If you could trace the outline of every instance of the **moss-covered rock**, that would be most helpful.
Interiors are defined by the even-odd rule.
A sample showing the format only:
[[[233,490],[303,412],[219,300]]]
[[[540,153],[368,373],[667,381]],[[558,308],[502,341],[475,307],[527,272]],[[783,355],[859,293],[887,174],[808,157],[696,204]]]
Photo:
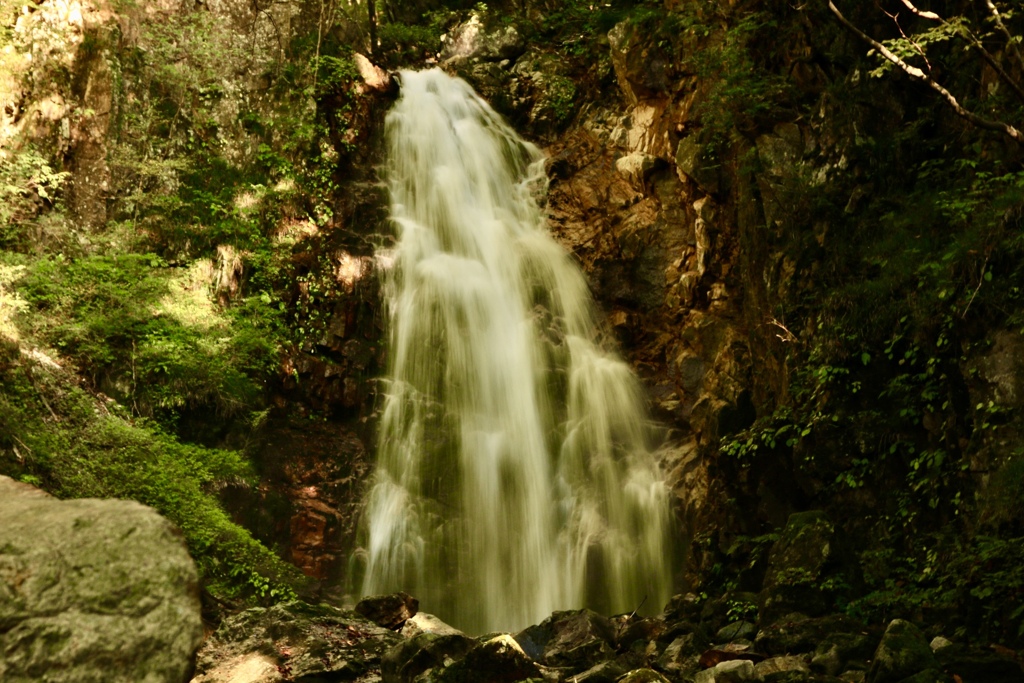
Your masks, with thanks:
[[[795,612],[815,617],[824,613],[834,604],[836,597],[855,583],[856,566],[843,551],[841,540],[832,522],[822,510],[792,514],[781,536],[770,552],[762,596],[760,620],[763,624],[770,624],[780,617]]]
[[[933,679],[923,672],[931,670],[939,671],[941,668],[924,635],[918,628],[908,621],[897,619],[890,623],[875,653],[867,678],[867,683],[896,683],[919,674],[925,678],[914,683],[930,683]]]
[[[7,683],[27,683],[44,680],[59,683],[138,683],[181,683],[190,671],[193,656],[202,638],[197,569],[187,552],[178,529],[151,509],[130,501],[94,499],[59,501],[35,489],[0,475],[0,623],[0,678]]]

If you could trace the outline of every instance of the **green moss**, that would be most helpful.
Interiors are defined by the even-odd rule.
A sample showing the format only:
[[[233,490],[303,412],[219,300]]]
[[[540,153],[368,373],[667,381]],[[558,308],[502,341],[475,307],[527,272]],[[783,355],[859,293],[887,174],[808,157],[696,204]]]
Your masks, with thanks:
[[[131,499],[151,506],[179,526],[209,590],[222,599],[272,601],[295,596],[293,587],[302,582],[298,570],[286,564],[229,518],[215,497],[218,486],[228,481],[244,482],[253,478],[248,462],[239,451],[208,448],[182,443],[149,421],[129,419],[126,410],[115,403],[100,401],[68,381],[61,371],[46,369],[20,357],[16,349],[7,348],[0,367],[0,472],[43,487],[57,495],[65,498],[100,497]]]

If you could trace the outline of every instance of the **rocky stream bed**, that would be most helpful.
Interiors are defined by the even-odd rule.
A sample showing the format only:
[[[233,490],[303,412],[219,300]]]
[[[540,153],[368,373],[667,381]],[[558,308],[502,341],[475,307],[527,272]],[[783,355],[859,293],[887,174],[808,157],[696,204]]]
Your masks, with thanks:
[[[718,596],[679,594],[659,614],[645,617],[636,613],[607,617],[590,610],[561,611],[517,633],[489,633],[474,638],[419,610],[418,600],[404,593],[363,599],[353,611],[298,602],[249,610],[227,617],[199,651],[195,683],[270,683],[274,681],[346,681],[398,683],[509,683],[520,681],[583,683],[732,683],[742,681],[781,683],[1006,683],[1024,681],[1020,653],[996,644],[974,642],[970,637],[952,637],[940,624],[894,619],[886,623],[866,623],[835,609],[843,587],[858,581],[833,525],[822,512],[794,514],[771,550],[763,588],[759,593],[730,593]]]
[[[646,683],[663,682],[730,683],[738,681],[848,683],[995,683],[1024,681],[1018,654],[1003,648],[955,643],[939,635],[932,638],[912,623],[897,619],[886,625],[869,625],[837,613],[813,618],[796,612],[765,626],[728,618],[729,597],[701,600],[694,594],[677,595],[660,615],[651,618],[626,615],[608,618],[589,610],[556,612],[541,623],[514,634],[487,634],[473,639],[426,613],[416,613],[416,601],[408,596],[383,596],[362,601],[357,609],[377,616],[377,623],[353,611],[295,602],[266,609],[251,609],[227,619],[201,649],[194,683],[298,681],[346,681],[398,683],[511,683],[515,681],[590,683]],[[398,620],[408,616],[390,629],[380,624]]]

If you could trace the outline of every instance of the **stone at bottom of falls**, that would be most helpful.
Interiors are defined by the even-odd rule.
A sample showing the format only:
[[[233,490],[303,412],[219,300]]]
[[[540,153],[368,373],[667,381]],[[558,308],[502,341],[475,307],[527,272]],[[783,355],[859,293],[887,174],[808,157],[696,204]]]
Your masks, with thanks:
[[[600,661],[610,659],[615,655],[611,644],[614,640],[614,632],[611,622],[605,617],[590,610],[584,609],[573,611],[558,611],[538,625],[529,627],[514,636],[526,654],[534,660],[547,666],[566,667],[581,671]]]
[[[402,627],[400,633],[407,638],[412,638],[423,633],[432,633],[438,635],[464,635],[462,632],[446,623],[436,616],[428,613],[420,612],[408,619]]]
[[[191,683],[272,683],[295,680],[341,680],[363,683],[380,681],[381,659],[388,649],[404,641],[397,633],[374,624],[354,612],[341,610],[330,606],[291,602],[267,608],[253,608],[227,618],[200,649],[197,665],[198,675]]]
[[[401,642],[386,653],[381,664],[381,672],[384,683],[410,683],[431,672],[431,678],[447,667],[462,659],[477,645],[476,641],[460,633],[443,635],[432,633],[422,633],[410,639]]]
[[[401,629],[405,622],[417,614],[420,601],[405,592],[399,592],[394,594],[364,597],[355,607],[355,611],[375,623],[383,627],[394,630]]]
[[[177,528],[153,510],[138,503],[121,500],[58,500],[35,488],[0,475],[0,679],[6,683],[75,683],[100,680],[111,683],[180,683],[191,670],[191,660],[202,638],[197,571]]]
[[[793,672],[810,673],[810,668],[803,657],[793,656],[778,656],[759,662],[755,665],[754,670],[758,678],[764,679],[774,674],[786,672]]]
[[[472,649],[463,660],[447,668],[435,678],[430,679],[439,683],[468,683],[472,681],[486,681],[490,683],[513,683],[541,677],[541,672],[535,663],[526,655],[518,644],[510,635],[501,634]]]
[[[871,683],[896,683],[924,671],[941,669],[923,633],[913,624],[905,620],[895,619],[889,624],[875,653],[867,679]]]
[[[737,683],[754,680],[756,676],[753,662],[746,660],[723,661],[712,668],[700,672],[694,679],[694,683]]]
[[[569,680],[573,683],[617,683],[622,676],[627,673],[628,669],[614,659],[610,661],[602,662],[579,674],[573,675]]]
[[[635,670],[630,672],[623,677],[619,679],[618,683],[668,683],[668,679],[657,672],[651,669],[644,668]]]

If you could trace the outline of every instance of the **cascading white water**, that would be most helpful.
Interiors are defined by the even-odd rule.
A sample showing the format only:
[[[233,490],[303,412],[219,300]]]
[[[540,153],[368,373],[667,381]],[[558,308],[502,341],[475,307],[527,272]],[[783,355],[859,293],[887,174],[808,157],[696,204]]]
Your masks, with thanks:
[[[582,273],[548,233],[537,199],[547,188],[538,148],[520,139],[466,83],[437,70],[401,73],[401,96],[387,118],[388,177],[399,240],[385,284],[390,317],[389,377],[381,419],[378,458],[362,524],[365,559],[363,595],[403,590],[419,597],[423,608],[470,632],[518,629],[540,621],[554,610],[590,606],[609,612],[635,610],[644,599],[657,610],[670,593],[669,494],[647,445],[649,429],[641,386],[622,360],[597,345],[598,319]]]

